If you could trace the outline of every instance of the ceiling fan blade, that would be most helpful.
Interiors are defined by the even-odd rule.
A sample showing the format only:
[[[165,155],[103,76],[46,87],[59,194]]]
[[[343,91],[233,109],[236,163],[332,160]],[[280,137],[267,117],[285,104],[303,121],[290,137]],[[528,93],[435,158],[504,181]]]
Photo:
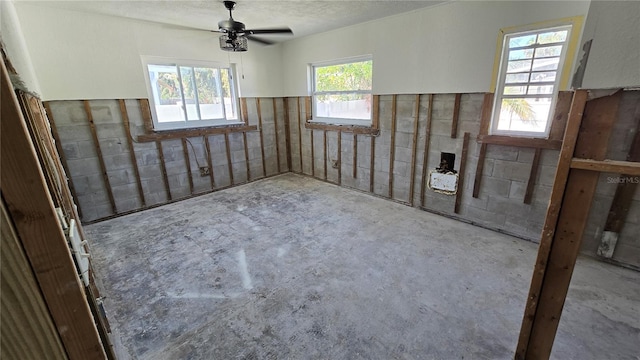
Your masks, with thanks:
[[[262,29],[244,30],[245,33],[249,35],[264,34],[293,34],[292,30],[289,28],[275,28],[273,29]]]
[[[251,35],[246,35],[247,39],[260,43],[266,45],[271,45],[275,43],[271,41],[270,41],[255,37]]]

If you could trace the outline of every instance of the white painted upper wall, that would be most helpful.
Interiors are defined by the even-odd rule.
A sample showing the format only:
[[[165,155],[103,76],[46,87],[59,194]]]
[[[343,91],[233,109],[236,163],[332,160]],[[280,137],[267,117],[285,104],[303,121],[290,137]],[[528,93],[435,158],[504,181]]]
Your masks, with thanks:
[[[596,88],[631,87],[640,86],[640,1],[592,1],[583,34],[583,42],[593,39],[584,77],[582,87],[587,89]]]
[[[17,14],[13,0],[2,0],[0,3],[0,32],[7,56],[18,73],[23,84],[26,90],[39,94],[41,93],[39,85],[27,47],[20,22]]]
[[[142,55],[237,64],[237,69],[240,76],[240,90],[242,96],[282,96],[281,45],[265,47],[251,43],[249,52],[240,54],[226,52],[219,50],[218,37],[210,32],[176,29],[165,25],[116,17],[46,7],[20,2],[15,5],[40,87],[43,100],[148,98],[141,59]]]
[[[377,94],[480,92],[490,91],[498,33],[501,28],[524,25],[573,16],[586,16],[589,8],[589,1],[495,1],[457,1],[328,32],[289,41],[283,44],[284,77],[284,95],[289,96],[300,96],[308,94],[307,66],[311,63],[368,54],[373,54],[373,92]]]

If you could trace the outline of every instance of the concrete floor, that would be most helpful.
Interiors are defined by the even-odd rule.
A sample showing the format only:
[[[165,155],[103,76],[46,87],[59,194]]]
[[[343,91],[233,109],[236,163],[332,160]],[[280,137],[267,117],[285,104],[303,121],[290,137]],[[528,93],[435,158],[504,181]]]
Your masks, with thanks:
[[[115,219],[86,227],[98,280],[119,352],[123,358],[146,359],[512,359],[538,245],[305,177],[288,174]],[[555,359],[640,359],[640,273],[581,257],[576,268],[552,355]]]

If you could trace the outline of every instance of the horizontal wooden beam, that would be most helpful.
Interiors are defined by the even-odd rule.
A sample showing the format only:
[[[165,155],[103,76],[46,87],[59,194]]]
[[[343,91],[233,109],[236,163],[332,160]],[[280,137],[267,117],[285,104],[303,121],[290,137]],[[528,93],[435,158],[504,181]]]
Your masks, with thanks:
[[[206,128],[184,129],[172,131],[155,132],[147,134],[139,135],[137,139],[138,142],[152,142],[160,140],[177,139],[182,138],[221,134],[237,132],[253,131],[257,131],[258,129],[257,125],[250,126],[242,125],[235,126],[213,127]]]
[[[628,175],[631,176],[640,176],[640,162],[621,161],[609,160],[597,161],[597,160],[573,158],[571,162],[571,168],[594,171]]]
[[[488,144],[494,144],[499,145],[521,147],[545,149],[552,149],[557,150],[561,149],[562,144],[562,140],[554,140],[539,138],[531,138],[515,137],[499,135],[478,135],[477,140],[479,143]]]
[[[305,128],[313,130],[334,131],[346,132],[351,133],[357,134],[372,135],[377,136],[380,131],[372,127],[368,127],[348,125],[335,125],[331,124],[309,123],[305,123]]]

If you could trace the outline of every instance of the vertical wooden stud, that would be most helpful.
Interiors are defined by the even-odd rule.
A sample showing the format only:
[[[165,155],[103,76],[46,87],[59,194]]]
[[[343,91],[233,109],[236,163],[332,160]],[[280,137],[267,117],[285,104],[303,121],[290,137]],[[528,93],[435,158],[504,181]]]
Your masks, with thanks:
[[[276,98],[272,98],[273,108],[273,117],[275,133],[275,140],[277,167],[277,172],[281,174],[280,155],[279,131],[277,116],[277,110],[276,106],[277,106]]]
[[[112,210],[114,214],[118,213],[115,202],[106,167],[98,138],[94,121],[89,102],[88,100],[83,100],[84,107],[88,120],[92,137],[95,147],[105,186]]]
[[[370,151],[371,155],[370,162],[370,192],[374,194],[374,189],[375,167],[375,136],[372,135],[370,138],[371,139],[370,143],[371,147]]]
[[[210,147],[209,136],[204,135],[203,138],[205,145],[206,152],[207,158],[207,163],[209,170],[209,174],[211,187],[212,191],[216,187],[215,182],[214,172],[212,163],[212,159]]]
[[[153,131],[153,123],[150,106],[148,99],[138,99],[138,101],[141,111],[143,122],[145,129],[149,132]]]
[[[389,168],[389,172],[388,197],[393,198],[394,167],[395,157],[395,146],[396,124],[397,98],[397,95],[393,94],[392,97],[391,122],[391,130],[390,151]]]
[[[353,177],[354,179],[357,178],[357,153],[358,147],[357,138],[357,134],[354,133],[353,136]]]
[[[463,139],[463,145],[461,153],[460,165],[458,183],[455,201],[454,213],[459,214],[460,210],[463,188],[464,190],[464,184],[466,165],[468,152],[470,133],[465,131]]]
[[[67,161],[62,148],[62,144],[53,115],[52,111],[48,102],[44,104],[48,118],[51,123],[51,129],[53,137],[55,141],[55,145],[65,172],[65,176],[68,184],[68,186],[74,202],[77,202],[77,194],[71,176],[67,175],[69,173],[69,169]],[[78,214],[81,219],[82,217],[82,212],[80,208],[81,207],[77,207]]]
[[[310,131],[310,143],[311,163],[311,174],[314,178],[315,176],[315,153],[314,136],[315,132],[312,128]]]
[[[303,168],[303,162],[302,141],[301,120],[301,110],[300,97],[297,97],[297,121],[299,146],[299,157],[300,169],[300,173],[304,173]],[[313,160],[312,158],[312,162],[313,164]]]
[[[415,98],[414,117],[413,139],[412,148],[411,171],[411,175],[409,191],[409,202],[412,207],[414,204],[414,196],[415,180],[416,158],[418,137],[419,121],[420,100],[420,96],[418,93]]]
[[[248,116],[247,103],[247,99],[245,98],[240,98],[241,108],[241,115],[244,123],[247,125],[249,124]]]
[[[127,142],[128,148],[130,155],[139,196],[141,200],[141,206],[146,208],[146,203],[142,186],[138,165],[135,153],[132,139],[130,129],[130,124],[128,114],[126,107],[125,100],[121,99],[119,101],[120,110],[123,121]]]
[[[483,171],[486,155],[487,147],[487,143],[482,143],[480,147],[478,159],[476,169],[475,180],[474,178],[473,197],[478,199],[480,189]]]
[[[247,181],[250,182],[251,180],[251,175],[250,164],[249,160],[248,147],[246,131],[243,131],[243,139],[244,147],[245,159],[247,175]]]
[[[263,177],[266,177],[266,167],[265,152],[264,143],[263,128],[261,111],[260,98],[256,98],[257,116],[258,116],[259,128],[260,141],[261,149],[261,156],[263,172]]]
[[[324,151],[323,149],[324,159],[324,180],[327,180],[327,167],[328,169],[327,156],[327,132],[325,129],[323,132],[323,143]]]
[[[312,96],[309,96],[305,97],[305,122],[307,122],[311,121],[312,117],[311,97]]]
[[[461,95],[462,94],[459,93],[455,94],[455,101],[454,105],[452,123],[451,134],[451,138],[457,138],[458,125],[459,119],[460,103]]]
[[[181,141],[185,160],[185,164],[187,172],[189,184],[190,192],[193,196],[193,176],[192,172],[190,159],[186,142],[186,138],[181,138]]]
[[[229,133],[225,131],[224,135],[225,139],[225,143],[226,153],[228,165],[228,170],[230,178],[230,183],[231,185],[235,185],[233,170],[231,153],[230,148]]]
[[[494,93],[485,93],[483,100],[483,103],[481,113],[481,119],[480,126],[479,135],[488,135],[491,122],[491,118],[493,103]]]
[[[161,166],[161,170],[163,177],[167,199],[171,202],[172,198],[166,167],[166,166],[163,149],[162,146],[162,142],[158,140],[157,142],[156,140],[156,146],[158,150],[159,157],[159,161]]]
[[[540,148],[536,148],[532,162],[530,173],[525,194],[524,199],[524,204],[531,204],[533,192],[538,171],[541,154],[542,150]]]
[[[373,102],[372,117],[372,127],[375,129],[379,129],[379,95],[373,95],[372,104]]]
[[[424,151],[422,172],[421,183],[421,191],[420,196],[421,206],[424,207],[425,205],[425,197],[427,174],[428,160],[430,139],[430,135],[432,120],[433,113],[432,109],[433,103],[433,94],[429,94],[428,101],[427,124],[426,122],[425,138]]]
[[[337,135],[337,139],[338,145],[337,143],[338,151],[337,149],[338,176],[338,185],[341,185],[342,169],[341,157],[342,147],[341,143],[342,141],[342,132],[338,130]]]
[[[290,124],[289,103],[288,98],[283,98],[283,104],[285,132],[285,147],[287,163],[287,170],[293,172],[292,165],[292,158],[291,139],[290,128],[291,128]]]

